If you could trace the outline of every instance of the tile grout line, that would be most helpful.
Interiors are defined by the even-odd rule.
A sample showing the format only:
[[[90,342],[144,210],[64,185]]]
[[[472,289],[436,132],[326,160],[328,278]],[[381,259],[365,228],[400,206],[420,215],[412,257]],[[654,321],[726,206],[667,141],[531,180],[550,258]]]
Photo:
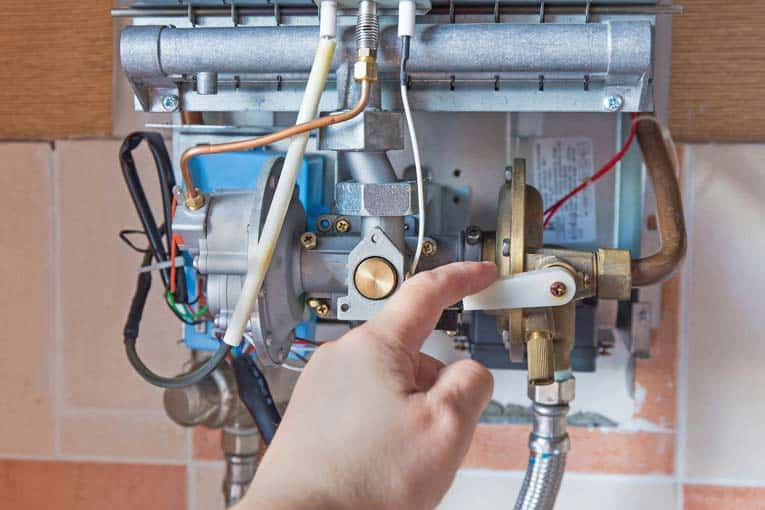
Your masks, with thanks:
[[[112,456],[80,455],[70,455],[66,454],[52,455],[42,455],[18,453],[0,453],[0,460],[13,461],[57,462],[72,462],[95,463],[122,464],[129,464],[150,465],[174,467],[183,467],[187,465],[186,460],[179,460],[155,458]]]
[[[195,466],[193,450],[193,428],[185,428],[186,458],[186,491],[187,499],[186,504],[187,510],[196,510],[196,489]]]
[[[49,211],[50,246],[49,250],[50,264],[52,319],[52,330],[53,350],[52,354],[53,364],[52,370],[53,390],[53,452],[55,457],[62,457],[61,417],[62,397],[62,340],[61,277],[60,251],[61,246],[60,217],[60,198],[59,179],[60,175],[59,150],[54,140],[51,144],[51,163],[49,172],[51,196]]]
[[[689,302],[691,291],[692,250],[687,249],[686,259],[682,269],[680,297],[680,321],[678,331],[678,344],[676,408],[677,419],[676,426],[676,444],[675,463],[676,497],[678,510],[683,510],[685,505],[684,498],[685,459],[687,426],[688,372],[688,341],[687,334],[688,330]],[[690,247],[693,228],[693,173],[691,169],[693,160],[693,147],[687,143],[683,148],[682,160],[683,164],[683,196],[686,221],[686,228],[687,246]]]

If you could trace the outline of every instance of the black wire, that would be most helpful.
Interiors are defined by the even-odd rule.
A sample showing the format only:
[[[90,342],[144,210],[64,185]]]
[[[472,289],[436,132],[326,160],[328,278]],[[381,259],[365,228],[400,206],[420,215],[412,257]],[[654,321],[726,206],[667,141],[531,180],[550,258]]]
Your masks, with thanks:
[[[169,261],[168,254],[171,250],[172,242],[172,190],[175,185],[175,181],[169,156],[162,136],[158,133],[144,132],[135,132],[125,138],[119,152],[119,157],[122,173],[144,230],[154,257],[158,263]],[[160,184],[165,230],[165,243],[163,244],[161,231],[158,226],[140,179],[132,153],[142,142],[146,141],[154,160]],[[187,302],[185,275],[185,271],[175,271],[176,277],[175,285],[176,291],[175,300],[179,303]],[[165,288],[169,288],[170,268],[163,268],[160,272]]]
[[[276,406],[266,378],[253,359],[249,356],[238,356],[233,362],[239,396],[252,416],[266,445],[270,444],[281,421],[281,416]]]
[[[141,230],[124,229],[120,231],[118,235],[120,239],[129,247],[135,251],[142,254],[151,253],[150,248],[141,248],[136,245],[132,241],[129,236],[136,235],[140,235],[145,237],[145,231]]]
[[[410,36],[403,36],[401,39],[401,45],[400,72],[400,81],[401,85],[407,86],[408,84],[407,67],[409,58],[410,50]]]
[[[307,364],[308,363],[308,359],[304,356],[300,354],[293,350],[293,351],[290,352],[297,357],[299,359],[305,364]]]
[[[144,364],[137,352],[136,345],[144,308],[151,286],[152,277],[150,271],[139,273],[135,291],[123,332],[124,343],[127,356],[135,371],[145,380],[155,386],[172,389],[190,386],[197,383],[209,375],[225,359],[232,347],[222,341],[212,357],[207,360],[197,368],[183,375],[172,377],[164,377],[155,373]],[[154,254],[148,251],[144,256],[142,267],[150,266]]]

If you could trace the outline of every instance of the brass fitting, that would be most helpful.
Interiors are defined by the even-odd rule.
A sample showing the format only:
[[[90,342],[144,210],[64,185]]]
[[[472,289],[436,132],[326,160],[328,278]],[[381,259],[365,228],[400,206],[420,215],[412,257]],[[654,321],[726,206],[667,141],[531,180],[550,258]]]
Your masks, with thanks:
[[[375,51],[369,48],[359,48],[357,52],[357,59],[354,65],[354,79],[357,81],[377,81],[378,77]]]
[[[317,246],[317,237],[314,233],[310,232],[306,232],[300,236],[300,242],[303,248],[307,250],[314,250]]]
[[[629,251],[624,250],[602,249],[597,249],[597,297],[604,299],[629,300],[631,296],[632,283],[631,270],[631,259]]]
[[[528,369],[528,379],[530,383],[539,384],[548,384],[554,380],[554,350],[552,336],[549,332],[543,331],[533,331],[528,334],[527,347]]]
[[[193,188],[193,190],[185,192],[185,205],[189,210],[194,211],[202,208],[205,204],[205,198],[198,188]]]

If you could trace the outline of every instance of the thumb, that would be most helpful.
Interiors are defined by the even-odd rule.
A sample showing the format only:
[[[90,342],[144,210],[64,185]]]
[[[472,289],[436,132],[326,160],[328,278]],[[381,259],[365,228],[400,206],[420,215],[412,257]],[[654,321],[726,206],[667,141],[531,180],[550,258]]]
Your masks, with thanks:
[[[451,411],[456,419],[460,428],[474,427],[490,400],[493,390],[493,377],[489,370],[479,363],[472,360],[462,360],[442,369],[434,385],[428,392],[428,397],[441,408]]]

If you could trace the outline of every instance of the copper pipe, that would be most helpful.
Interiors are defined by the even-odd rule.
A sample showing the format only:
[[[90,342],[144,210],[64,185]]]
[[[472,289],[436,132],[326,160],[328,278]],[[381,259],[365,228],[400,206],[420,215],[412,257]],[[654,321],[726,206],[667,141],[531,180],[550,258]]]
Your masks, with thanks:
[[[660,230],[661,247],[658,252],[650,256],[632,260],[632,287],[648,286],[659,283],[670,277],[679,266],[685,256],[687,243],[682,200],[673,162],[660,127],[655,121],[648,119],[638,121],[637,135],[655,195],[659,232]]]
[[[361,95],[358,102],[353,109],[340,113],[318,118],[305,123],[295,125],[284,130],[257,138],[212,145],[200,145],[190,148],[183,153],[180,162],[182,176],[186,190],[186,205],[193,209],[199,208],[204,202],[202,195],[195,186],[189,167],[190,160],[197,156],[229,152],[249,150],[273,143],[311,131],[347,121],[357,116],[365,110],[370,98],[371,88],[370,81],[364,79],[361,84]]]
[[[182,125],[199,125],[203,124],[203,119],[202,112],[190,111],[182,111],[181,114]]]

